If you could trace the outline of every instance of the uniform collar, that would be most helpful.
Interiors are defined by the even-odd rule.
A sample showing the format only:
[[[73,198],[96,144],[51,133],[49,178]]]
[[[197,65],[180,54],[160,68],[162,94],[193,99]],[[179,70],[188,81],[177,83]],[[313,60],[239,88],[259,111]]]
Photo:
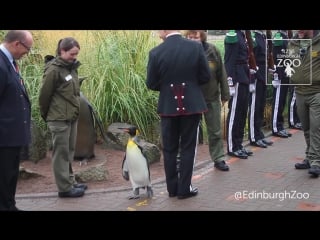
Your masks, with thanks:
[[[255,30],[253,31],[262,35],[265,33],[261,30]]]
[[[173,33],[169,33],[166,37],[167,38],[174,35],[183,35],[179,32],[171,32]]]

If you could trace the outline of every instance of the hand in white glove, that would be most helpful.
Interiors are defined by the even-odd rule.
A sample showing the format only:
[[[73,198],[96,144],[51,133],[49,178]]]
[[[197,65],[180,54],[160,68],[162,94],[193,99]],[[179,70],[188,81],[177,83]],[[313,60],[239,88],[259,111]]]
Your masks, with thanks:
[[[229,90],[230,96],[234,96],[235,94],[235,88],[236,87],[233,86],[229,87]]]
[[[268,69],[269,73],[273,74],[276,70],[276,65],[274,65],[273,69],[270,68]]]
[[[227,78],[228,86],[233,86],[233,81],[231,77],[229,77]]]
[[[250,69],[250,74],[252,75],[256,73],[257,71],[253,69]]]
[[[249,91],[250,93],[254,93],[256,89],[255,88],[255,84],[251,83],[250,85],[249,83]]]
[[[273,87],[276,88],[280,87],[280,81],[278,80],[273,80],[272,83]]]

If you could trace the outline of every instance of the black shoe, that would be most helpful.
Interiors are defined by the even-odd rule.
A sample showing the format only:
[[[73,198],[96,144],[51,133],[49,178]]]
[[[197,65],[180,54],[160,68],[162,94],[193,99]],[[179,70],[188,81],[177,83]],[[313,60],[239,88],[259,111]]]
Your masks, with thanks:
[[[285,132],[281,131],[273,133],[273,136],[275,136],[283,138],[288,138],[289,137]]]
[[[308,173],[312,175],[312,177],[318,177],[320,174],[320,167],[315,165],[314,166],[310,166],[312,167],[308,170]]]
[[[184,199],[196,196],[198,193],[198,188],[193,188],[189,193],[182,195],[178,195],[177,198],[180,199]]]
[[[292,127],[295,129],[302,130],[302,124],[301,123],[297,123]]]
[[[267,144],[265,145],[271,146],[273,143],[273,141],[270,141],[266,139],[262,139],[263,143]]]
[[[170,193],[168,194],[170,198],[175,197],[178,195],[175,193]]]
[[[25,211],[23,210],[22,210],[16,207],[17,206],[14,206],[10,207],[9,211]]]
[[[74,189],[75,188],[79,188],[85,190],[88,188],[87,185],[79,183],[75,183],[77,184],[73,184]]]
[[[229,166],[224,162],[226,161],[221,161],[214,163],[214,167],[222,171],[229,171]]]
[[[309,169],[310,167],[309,161],[306,159],[305,159],[300,163],[296,163],[295,166],[296,169]]]
[[[267,145],[261,140],[259,140],[255,142],[251,142],[250,145],[259,147],[263,148],[267,148]]]
[[[280,131],[281,133],[285,134],[289,137],[293,136],[292,135],[292,134],[288,132],[284,129]]]
[[[241,150],[238,150],[234,152],[228,152],[228,155],[237,157],[241,159],[247,159],[248,157],[248,155]]]
[[[253,152],[243,147],[242,147],[241,151],[247,155],[250,156],[254,155],[253,154]]]
[[[71,197],[69,198],[82,197],[84,194],[84,190],[81,188],[74,188],[72,187],[70,191],[66,192],[59,192],[58,195],[60,198],[64,198]]]

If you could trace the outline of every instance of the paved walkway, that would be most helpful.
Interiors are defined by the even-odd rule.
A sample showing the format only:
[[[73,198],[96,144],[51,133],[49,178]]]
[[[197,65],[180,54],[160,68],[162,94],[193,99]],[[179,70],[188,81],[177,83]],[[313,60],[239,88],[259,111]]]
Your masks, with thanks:
[[[307,170],[294,170],[294,164],[303,160],[305,147],[303,132],[298,130],[289,130],[293,136],[287,139],[275,137],[269,137],[275,143],[266,149],[248,146],[255,154],[245,160],[232,157],[228,158],[230,172],[222,172],[215,169],[208,155],[208,161],[197,168],[194,173],[193,183],[199,190],[199,194],[195,197],[182,200],[168,197],[164,179],[153,183],[154,195],[153,199],[142,198],[135,200],[126,199],[131,193],[131,189],[125,188],[118,188],[102,190],[87,190],[84,197],[65,199],[58,198],[56,193],[19,195],[16,196],[17,206],[25,211],[221,211],[250,211],[254,210],[265,211],[320,211],[320,196],[319,179],[310,177]]]

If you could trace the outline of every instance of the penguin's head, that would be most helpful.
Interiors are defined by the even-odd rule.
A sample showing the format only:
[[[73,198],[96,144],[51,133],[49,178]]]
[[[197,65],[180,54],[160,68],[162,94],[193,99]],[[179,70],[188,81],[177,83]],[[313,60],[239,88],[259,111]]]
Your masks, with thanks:
[[[120,128],[118,129],[122,129],[126,132],[132,137],[133,137],[139,134],[139,131],[138,131],[136,126],[132,126],[128,128]]]

